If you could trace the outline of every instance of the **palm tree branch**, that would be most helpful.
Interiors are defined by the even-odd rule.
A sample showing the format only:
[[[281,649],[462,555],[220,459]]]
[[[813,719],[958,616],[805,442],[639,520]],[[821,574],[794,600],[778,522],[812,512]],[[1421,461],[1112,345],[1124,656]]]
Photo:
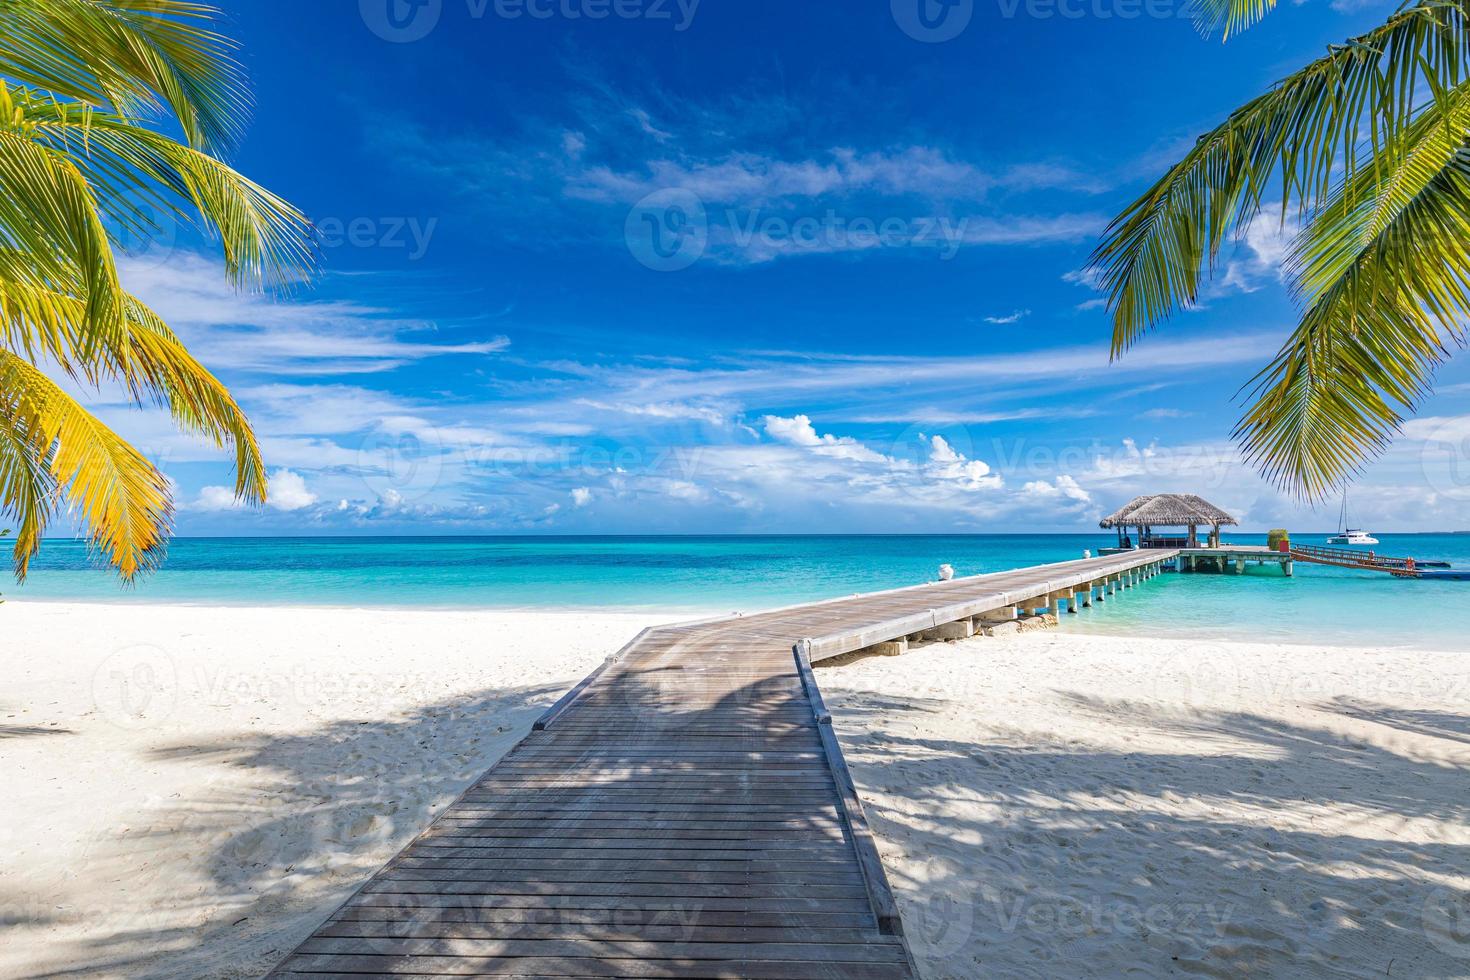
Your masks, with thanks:
[[[1205,269],[1213,269],[1223,241],[1244,229],[1259,212],[1267,192],[1279,193],[1283,210],[1306,214],[1331,195],[1341,173],[1355,174],[1365,153],[1368,168],[1392,163],[1398,154],[1403,133],[1417,115],[1427,66],[1449,90],[1459,87],[1470,59],[1470,0],[1426,0],[1391,17],[1383,26],[1329,52],[1231,114],[1225,122],[1200,138],[1190,151],[1113,222],[1090,260],[1107,292],[1114,321],[1113,354],[1121,354],[1143,333],[1179,308],[1194,305]]]
[[[8,243],[15,252],[24,253],[38,275],[56,283],[74,274],[80,278],[80,295],[85,296],[88,343],[116,341],[123,329],[123,292],[116,272],[109,235],[99,216],[97,201],[84,176],[65,155],[0,129],[0,185],[6,189],[0,196],[0,240]]]
[[[94,547],[100,548],[126,581],[155,566],[162,558],[172,515],[171,487],[161,471],[28,362],[7,351],[0,351],[0,410],[10,431],[18,433],[45,464],[57,486],[62,488],[87,530]],[[17,574],[24,575],[29,556],[17,557]]]
[[[168,409],[179,428],[205,436],[219,447],[233,446],[236,456],[236,494],[250,504],[264,502],[267,484],[263,457],[248,418],[222,383],[189,353],[181,341],[151,309],[132,296],[126,298],[127,326],[120,349],[104,349],[98,358],[86,360],[79,354],[79,338],[85,333],[83,304],[72,296],[56,293],[33,283],[20,282],[0,276],[0,342],[14,350],[22,350],[33,363],[41,357],[51,361],[79,380],[94,384],[107,377],[122,381],[139,404],[148,399]]]
[[[1309,498],[1319,497],[1342,484],[1368,460],[1381,453],[1428,390],[1435,369],[1465,336],[1462,324],[1470,315],[1470,154],[1461,129],[1459,146],[1452,146],[1440,121],[1426,117],[1420,143],[1402,157],[1399,172],[1384,169],[1373,183],[1350,177],[1324,209],[1325,224],[1308,226],[1292,258],[1311,305],[1291,337],[1253,384],[1254,401],[1235,429],[1248,459],[1260,467],[1268,478]]]
[[[12,553],[17,577],[23,581],[30,560],[40,549],[42,534],[50,519],[56,494],[55,480],[9,407],[12,400],[5,391],[0,390],[0,511],[9,512],[20,521]]]
[[[185,0],[0,0],[0,74],[96,108],[110,108],[127,117],[154,116],[167,104],[192,145],[210,151],[225,151],[236,143],[249,114],[250,101],[243,71],[231,55],[236,44],[213,29],[221,14],[214,7]]]

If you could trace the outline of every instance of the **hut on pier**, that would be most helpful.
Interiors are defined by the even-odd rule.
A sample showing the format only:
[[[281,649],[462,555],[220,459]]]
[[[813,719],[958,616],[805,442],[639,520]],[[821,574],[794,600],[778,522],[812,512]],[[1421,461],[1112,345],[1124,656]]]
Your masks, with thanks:
[[[1197,530],[1202,527],[1209,528],[1208,539],[1204,547],[1220,547],[1220,527],[1238,525],[1238,521],[1225,511],[1198,496],[1190,494],[1156,494],[1136,497],[1121,509],[1100,522],[1100,528],[1117,530],[1119,548],[1201,548]],[[1160,529],[1187,528],[1187,535],[1160,533]]]

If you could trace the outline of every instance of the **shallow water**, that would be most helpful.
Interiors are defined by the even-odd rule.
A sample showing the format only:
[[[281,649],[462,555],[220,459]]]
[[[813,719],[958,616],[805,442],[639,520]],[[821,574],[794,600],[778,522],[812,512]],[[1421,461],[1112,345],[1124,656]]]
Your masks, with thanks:
[[[48,540],[25,585],[5,588],[12,597],[87,601],[364,606],[639,609],[684,614],[753,610],[930,580],[944,561],[963,576],[1073,558],[1113,543],[1111,534],[1069,535],[588,537],[175,538],[165,566],[136,587],[124,589],[90,558],[83,542]],[[1123,598],[1066,620],[1068,629],[1155,635],[1470,649],[1470,582],[1416,583],[1388,575],[1298,564],[1296,577],[1286,578],[1276,565],[1250,566],[1244,576],[1164,575]],[[1383,535],[1377,552],[1470,565],[1470,535]],[[1262,535],[1228,534],[1231,543],[1263,544]],[[1327,535],[1296,535],[1298,543],[1323,544]]]

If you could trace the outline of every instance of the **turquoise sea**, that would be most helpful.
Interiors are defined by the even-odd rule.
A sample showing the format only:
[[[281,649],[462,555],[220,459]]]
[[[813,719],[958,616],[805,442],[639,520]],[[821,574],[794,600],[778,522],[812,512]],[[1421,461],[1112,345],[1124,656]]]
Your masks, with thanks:
[[[175,538],[164,568],[134,587],[123,588],[91,559],[83,542],[48,540],[25,585],[0,589],[12,598],[147,603],[425,607],[625,609],[681,616],[746,611],[927,581],[945,561],[962,576],[1072,558],[1112,543],[1111,534],[1074,535],[545,537],[415,537]],[[1246,576],[1165,575],[1118,601],[1065,621],[1068,630],[1460,649],[1470,648],[1470,582],[1428,583],[1299,563],[1295,578],[1286,578],[1275,565],[1249,568]],[[1470,565],[1470,534],[1381,535],[1377,552]],[[1230,534],[1231,543],[1265,543],[1262,535]],[[1325,543],[1326,535],[1297,535],[1298,543]]]

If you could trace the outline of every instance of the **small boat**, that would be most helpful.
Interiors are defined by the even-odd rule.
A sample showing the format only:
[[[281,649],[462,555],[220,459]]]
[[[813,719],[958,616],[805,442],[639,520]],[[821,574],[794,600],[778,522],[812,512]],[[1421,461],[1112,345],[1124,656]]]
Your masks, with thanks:
[[[1426,570],[1419,568],[1396,570],[1391,573],[1396,577],[1435,581],[1470,581],[1470,569],[1454,568],[1437,568]]]
[[[1365,530],[1348,528],[1346,524],[1347,520],[1347,497],[1344,493],[1340,517],[1338,533],[1328,538],[1326,543],[1337,545],[1376,545],[1380,542]]]
[[[1345,529],[1327,539],[1328,544],[1357,545],[1376,545],[1380,542],[1362,529]]]

